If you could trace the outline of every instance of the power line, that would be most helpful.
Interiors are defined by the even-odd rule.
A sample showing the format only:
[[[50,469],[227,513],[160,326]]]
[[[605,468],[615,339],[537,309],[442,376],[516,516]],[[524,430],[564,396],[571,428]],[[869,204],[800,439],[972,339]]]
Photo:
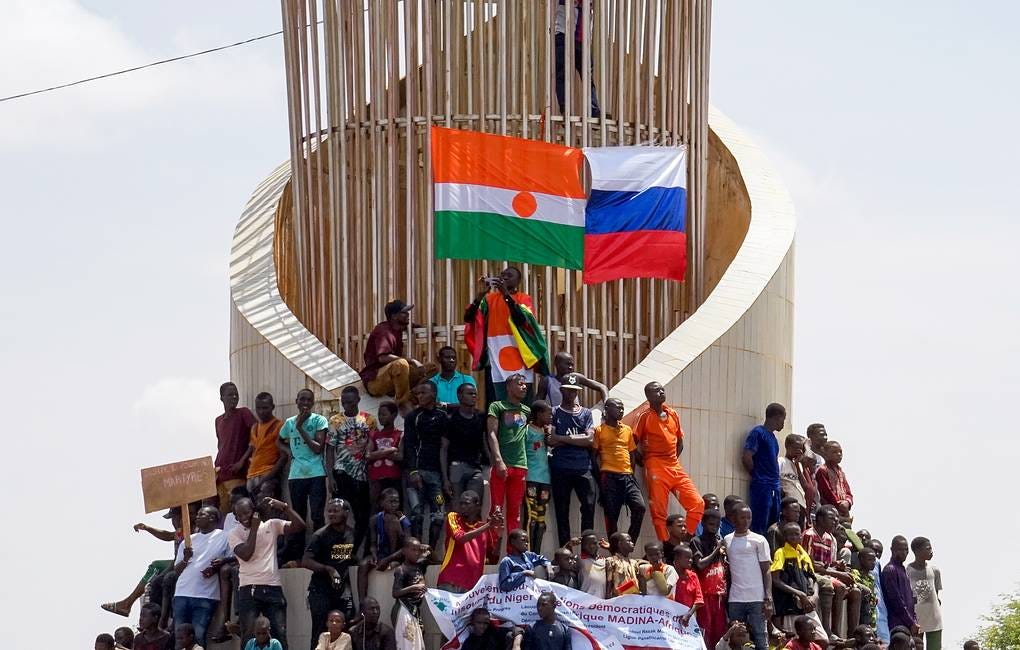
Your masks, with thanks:
[[[200,56],[248,44],[283,34],[282,30],[254,37],[234,43],[175,57],[153,62],[143,65],[104,74],[50,87],[0,98],[0,103],[70,87],[145,69],[157,66]]]

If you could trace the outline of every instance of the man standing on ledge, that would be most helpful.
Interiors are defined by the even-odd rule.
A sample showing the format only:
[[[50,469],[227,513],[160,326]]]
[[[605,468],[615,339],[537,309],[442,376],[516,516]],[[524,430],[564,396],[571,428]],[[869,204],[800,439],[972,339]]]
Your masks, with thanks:
[[[751,530],[763,536],[771,525],[779,521],[781,494],[778,459],[779,443],[776,434],[784,428],[786,413],[785,407],[777,403],[773,403],[766,406],[764,423],[755,427],[747,434],[742,453],[742,464],[751,477],[749,506],[752,512],[752,521]]]
[[[480,293],[465,311],[465,342],[471,354],[474,370],[486,370],[486,404],[507,398],[506,381],[511,375],[518,374],[523,376],[528,387],[525,403],[530,404],[534,394],[535,372],[548,375],[547,344],[533,311],[533,300],[519,288],[522,277],[520,270],[514,267],[506,267],[497,278],[480,278]]]
[[[404,358],[404,348],[403,335],[409,325],[409,313],[414,307],[398,299],[386,304],[384,310],[386,320],[378,324],[370,334],[364,352],[364,365],[360,375],[367,393],[373,397],[393,396],[399,405],[411,399],[411,388],[430,374],[434,374],[435,368],[424,366],[413,358]]]
[[[638,443],[638,451],[645,468],[645,482],[649,493],[650,509],[657,538],[661,541],[667,540],[669,536],[666,524],[669,495],[674,494],[686,512],[685,528],[689,539],[694,535],[704,511],[704,503],[699,492],[679,462],[679,457],[683,449],[683,434],[678,413],[665,404],[665,388],[658,382],[650,382],[644,389],[649,408],[640,414],[634,428],[634,436]]]

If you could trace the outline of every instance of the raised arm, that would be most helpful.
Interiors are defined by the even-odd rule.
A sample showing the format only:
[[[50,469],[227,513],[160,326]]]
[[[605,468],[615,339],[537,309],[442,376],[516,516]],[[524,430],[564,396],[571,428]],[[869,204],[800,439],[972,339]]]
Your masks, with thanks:
[[[608,397],[608,387],[600,382],[589,378],[583,375],[579,377],[579,384],[597,392],[601,395],[603,403]]]
[[[175,540],[176,533],[172,531],[167,531],[153,528],[143,523],[136,523],[133,528],[136,532],[140,531],[144,531],[161,541],[170,542]]]

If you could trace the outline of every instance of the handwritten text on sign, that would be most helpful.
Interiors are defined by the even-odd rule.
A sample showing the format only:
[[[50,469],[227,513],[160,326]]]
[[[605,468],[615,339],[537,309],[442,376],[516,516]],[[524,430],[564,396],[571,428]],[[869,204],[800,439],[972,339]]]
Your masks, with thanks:
[[[215,471],[212,458],[206,457],[141,469],[142,488],[146,513],[186,504],[212,496],[216,494]]]

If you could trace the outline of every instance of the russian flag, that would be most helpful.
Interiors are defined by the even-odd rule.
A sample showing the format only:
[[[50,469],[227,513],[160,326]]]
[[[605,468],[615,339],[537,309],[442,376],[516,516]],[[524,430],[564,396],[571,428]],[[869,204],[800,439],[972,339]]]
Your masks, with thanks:
[[[585,209],[584,261],[583,280],[586,285],[624,278],[659,278],[683,281],[686,269],[686,222],[687,148],[683,147],[626,146],[587,148],[583,150],[590,167],[592,179],[590,196]]]

